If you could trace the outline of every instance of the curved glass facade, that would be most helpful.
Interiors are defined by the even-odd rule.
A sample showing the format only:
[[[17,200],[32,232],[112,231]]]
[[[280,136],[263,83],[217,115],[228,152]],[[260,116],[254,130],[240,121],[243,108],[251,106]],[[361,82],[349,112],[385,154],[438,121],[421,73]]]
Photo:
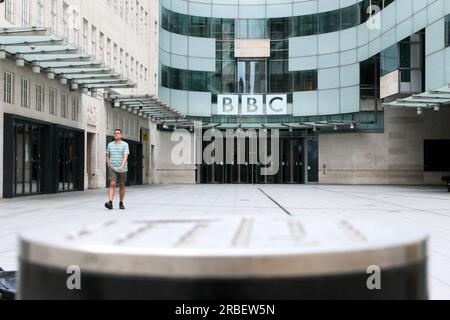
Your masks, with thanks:
[[[163,29],[172,33],[188,36],[214,38],[221,37],[224,24],[228,30],[236,30],[236,38],[243,39],[258,39],[267,38],[271,30],[272,24],[272,20],[278,20],[275,24],[279,23],[279,19],[283,20],[283,27],[289,37],[307,36],[339,31],[358,26],[363,23],[367,22],[370,17],[368,10],[371,6],[377,6],[382,9],[395,1],[393,0],[364,0],[356,4],[331,11],[313,14],[283,18],[259,19],[226,19],[207,17],[192,16],[168,10],[162,6],[161,11],[161,25]]]
[[[274,93],[312,91],[317,89],[317,70],[289,71],[289,38],[294,37],[314,35],[338,31],[354,27],[367,21],[370,16],[368,9],[371,5],[383,8],[394,1],[379,0],[365,0],[356,4],[336,10],[314,14],[282,18],[258,19],[237,19],[191,16],[175,12],[161,6],[161,25],[162,29],[175,34],[193,37],[216,38],[216,63],[215,72],[197,71],[187,70],[161,65],[161,86],[166,88],[179,90],[217,93]],[[270,39],[270,57],[264,61],[238,61],[234,55],[235,39]],[[243,70],[247,70],[247,76],[241,77]],[[250,83],[260,82],[251,88]],[[252,79],[248,78],[248,74],[254,74]]]
[[[160,0],[161,17],[159,94],[164,101],[190,117],[210,117],[211,121],[224,122],[261,121],[242,111],[249,95],[255,95],[264,100],[260,104],[266,108],[268,95],[286,96],[287,110],[282,114],[263,115],[265,122],[294,121],[301,119],[329,117],[348,115],[355,117],[359,112],[377,110],[383,77],[399,70],[399,90],[403,93],[418,92],[422,89],[439,87],[444,76],[436,77],[430,75],[444,71],[425,67],[431,60],[438,60],[445,56],[441,52],[449,42],[448,12],[431,14],[437,0],[427,3],[403,2],[390,0],[336,1],[265,1],[201,2],[194,0],[170,1]],[[238,114],[221,114],[224,99],[231,97],[239,110]],[[426,38],[426,31],[437,36]],[[371,14],[374,19],[369,21]],[[439,51],[440,55],[432,54]]]
[[[317,86],[317,70],[289,72],[286,61],[272,61],[267,64],[265,61],[242,61],[236,62],[228,61],[220,62],[219,72],[210,72],[196,71],[173,68],[161,65],[161,86],[172,89],[186,91],[209,92],[217,94],[224,93],[239,93],[243,94],[266,93],[280,93],[296,91],[309,91],[316,90]]]

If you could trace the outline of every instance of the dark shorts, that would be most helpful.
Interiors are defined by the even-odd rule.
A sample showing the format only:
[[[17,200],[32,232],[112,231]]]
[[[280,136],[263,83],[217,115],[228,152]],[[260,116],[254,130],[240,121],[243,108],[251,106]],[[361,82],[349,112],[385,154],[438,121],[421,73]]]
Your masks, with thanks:
[[[109,171],[109,181],[112,182],[114,181],[115,182],[121,186],[125,186],[125,185],[127,178],[127,172],[119,173],[116,172],[110,168]]]

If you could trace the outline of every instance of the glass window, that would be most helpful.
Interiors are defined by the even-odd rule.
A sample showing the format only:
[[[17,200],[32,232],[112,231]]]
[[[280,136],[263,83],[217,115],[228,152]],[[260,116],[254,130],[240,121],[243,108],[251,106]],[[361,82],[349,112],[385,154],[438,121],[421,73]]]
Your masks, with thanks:
[[[356,26],[360,24],[359,17],[359,7],[354,5],[341,9],[341,24],[340,29],[342,30],[350,28]]]
[[[45,25],[44,22],[44,0],[38,0],[37,3],[37,16],[36,23],[38,27],[42,27]]]
[[[182,14],[174,13],[176,12],[171,12],[169,20],[169,31],[175,33],[183,35],[188,35],[188,16]]]
[[[91,26],[91,53],[94,55],[92,56],[97,56],[97,28],[95,26]]]
[[[109,38],[107,38],[107,42],[106,57],[107,55],[106,61],[108,66],[111,66],[111,39]]]
[[[399,45],[395,44],[380,53],[380,68],[381,76],[385,75],[399,68],[398,46]]]
[[[170,31],[169,27],[170,27],[169,21],[170,13],[171,12],[164,8],[162,8],[161,15],[161,27],[164,29],[168,31]]]
[[[238,20],[237,21],[237,36],[235,36],[239,39],[247,39],[248,37],[247,20],[245,19],[240,19]]]
[[[273,93],[292,92],[292,75],[288,69],[288,61],[271,61],[269,64],[269,72],[270,76],[269,87],[270,87],[269,91]]]
[[[300,16],[293,18],[294,22],[294,36],[305,36],[314,35],[318,33],[318,17],[315,13],[311,15]]]
[[[269,25],[270,39],[273,40],[280,40],[287,39],[289,35],[290,31],[291,19],[289,18],[275,18],[269,20]]]
[[[237,38],[242,39],[262,39],[267,38],[266,29],[266,19],[237,19],[237,26],[238,30]]]
[[[237,79],[238,91],[240,93],[246,94],[265,93],[267,92],[266,83],[267,85],[266,64],[267,64],[265,60],[258,60],[250,61],[246,60],[238,61],[238,66],[237,71],[238,75]]]
[[[4,72],[4,100],[2,100],[6,103],[11,104],[13,103],[13,74],[9,72]]]
[[[88,50],[88,22],[87,20],[83,18],[83,35],[82,50],[85,52],[89,51]]]
[[[208,79],[207,75],[209,75],[205,72],[195,71],[191,71],[190,78],[190,85],[189,87],[190,91],[206,91],[208,90],[207,85]]]
[[[79,101],[78,97],[73,97],[72,102],[72,120],[77,121],[78,121],[79,117]]]
[[[13,0],[6,0],[5,3],[5,19],[10,22],[13,23],[14,21],[14,5]]]
[[[52,89],[50,89],[49,92],[49,113],[52,115],[56,115],[56,91]]]
[[[282,60],[287,60],[289,57],[289,40],[285,39],[287,40],[281,40],[271,41],[270,47],[271,55],[271,59]]]
[[[294,91],[310,91],[317,90],[317,70],[309,70],[307,71],[299,71],[294,73]]]
[[[51,0],[51,28],[53,33],[57,33],[58,17],[58,7],[57,0]]]
[[[78,18],[79,20],[78,13],[76,10],[73,10],[71,20],[72,18],[72,22],[73,30],[71,30],[73,34],[72,33],[73,39],[73,43],[77,48],[79,45],[79,30],[78,25],[79,27]]]
[[[42,85],[36,85],[36,110],[39,111],[43,111],[44,99],[43,89]]]
[[[69,24],[68,18],[69,20],[69,15],[68,11],[69,5],[64,2],[63,5],[63,13],[62,17],[63,35],[66,40],[68,40],[69,36],[69,27],[68,22]]]
[[[170,79],[169,77],[170,84],[170,88],[179,90],[183,90],[187,91],[188,90],[187,81],[187,72],[188,71],[179,69],[171,68],[170,71]]]
[[[30,22],[30,5],[28,0],[22,0],[22,27],[26,27],[29,26]]]
[[[400,58],[400,67],[403,68],[410,68],[411,66],[411,49],[410,38],[408,38],[407,41],[403,41],[399,44]]]
[[[211,37],[213,37],[217,39],[228,40],[234,40],[235,30],[235,20],[233,19],[229,19],[211,18]]]
[[[248,22],[248,38],[251,39],[262,39],[267,38],[266,31],[266,20],[264,19],[249,19]]]
[[[99,41],[100,41],[99,46],[99,51],[100,57],[99,57],[102,62],[105,62],[104,47],[105,36],[103,32],[100,32],[100,36]]]
[[[21,106],[27,108],[29,108],[29,89],[30,91],[29,84],[29,80],[25,79],[21,79]]]
[[[445,31],[446,47],[449,46],[450,46],[450,15],[447,15],[445,19]]]
[[[161,65],[161,73],[160,71],[161,77],[160,75],[161,86],[168,88],[170,87],[169,80],[170,76],[170,72],[168,67]]]
[[[221,77],[222,91],[220,92],[227,93],[235,93],[236,91],[236,62],[232,61],[228,61],[226,62],[222,62],[221,67]]]
[[[208,24],[208,18],[204,17],[197,17],[193,16],[191,17],[190,26],[190,36],[205,37],[210,37],[210,28]]]
[[[66,118],[67,118],[67,96],[66,94],[62,94],[61,97],[61,117]]]
[[[324,12],[319,14],[319,33],[326,33],[338,31],[340,30],[340,11],[338,10],[333,10],[335,11]]]

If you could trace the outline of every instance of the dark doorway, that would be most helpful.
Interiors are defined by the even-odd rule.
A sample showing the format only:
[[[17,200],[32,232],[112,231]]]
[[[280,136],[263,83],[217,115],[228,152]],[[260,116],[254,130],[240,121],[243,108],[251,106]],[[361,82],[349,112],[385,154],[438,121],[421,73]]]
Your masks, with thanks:
[[[3,197],[8,198],[40,194],[45,194],[69,191],[80,191],[84,189],[84,132],[80,130],[62,127],[54,124],[22,117],[10,114],[4,114],[4,160],[3,184],[4,188]]]
[[[446,172],[450,171],[450,153],[447,151],[450,150],[450,140],[424,140],[424,171],[429,172]]]
[[[233,161],[226,161],[227,149],[227,143],[224,143],[224,160],[213,164],[204,163],[199,167],[200,173],[199,182],[207,184],[215,183],[246,184],[295,184],[314,183],[318,181],[318,149],[317,140],[301,138],[292,139],[294,138],[280,139],[279,148],[279,165],[278,172],[273,175],[263,175],[261,169],[267,167],[260,162],[259,155],[259,142],[254,146],[247,137],[245,140],[245,151],[243,159],[238,159],[238,145],[234,142],[234,156]],[[268,155],[272,153],[270,140],[268,140],[267,145]],[[212,142],[203,142],[203,150]],[[309,171],[304,166],[307,162]],[[308,180],[304,179],[306,174],[308,174]]]
[[[319,183],[318,164],[319,157],[318,152],[318,142],[317,138],[309,138],[307,141],[307,158],[308,168],[307,166],[308,183]]]
[[[22,120],[18,120],[14,122],[15,160],[13,178],[13,197],[28,195],[39,194],[42,192],[43,175],[43,160],[44,155],[43,150],[43,141],[42,137],[45,129],[43,125],[39,124],[35,124]]]
[[[78,190],[80,187],[80,178],[79,174],[80,170],[84,165],[84,157],[81,156],[81,150],[79,150],[79,146],[84,144],[84,134],[64,128],[58,128],[58,144],[59,148],[58,157],[58,192],[64,192]]]

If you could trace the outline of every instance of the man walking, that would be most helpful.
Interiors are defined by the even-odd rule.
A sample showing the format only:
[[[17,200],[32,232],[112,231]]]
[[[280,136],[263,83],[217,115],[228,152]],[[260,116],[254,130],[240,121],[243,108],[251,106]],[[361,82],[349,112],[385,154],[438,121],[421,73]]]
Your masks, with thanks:
[[[120,199],[119,208],[123,210],[125,209],[123,202],[125,195],[125,184],[126,182],[128,169],[127,162],[129,154],[129,148],[128,143],[122,141],[122,133],[121,129],[114,129],[114,141],[109,143],[107,147],[106,160],[109,171],[110,188],[109,189],[109,202],[105,203],[105,207],[109,209],[113,209],[113,202],[115,194],[115,190],[118,183],[120,189]]]

